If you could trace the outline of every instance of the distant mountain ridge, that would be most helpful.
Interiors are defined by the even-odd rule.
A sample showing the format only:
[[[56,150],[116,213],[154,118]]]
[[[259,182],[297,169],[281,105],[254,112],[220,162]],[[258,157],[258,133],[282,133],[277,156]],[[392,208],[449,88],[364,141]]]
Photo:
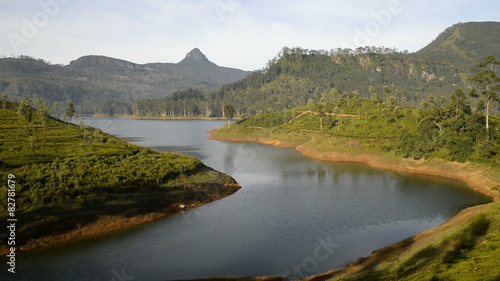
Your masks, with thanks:
[[[124,60],[98,55],[90,55],[81,57],[64,66],[60,65],[52,65],[42,60],[36,60],[32,58],[10,58],[0,59],[0,94],[6,94],[11,99],[19,100],[22,96],[27,95],[34,99],[39,97],[44,99],[49,104],[71,100],[77,105],[77,110],[82,113],[90,113],[95,112],[106,103],[128,103],[137,99],[165,97],[174,92],[190,88],[198,88],[204,90],[214,89],[222,85],[239,80],[247,76],[250,72],[237,69],[219,66],[208,59],[199,49],[195,48],[189,52],[183,60],[177,63],[158,63],[138,64]]]
[[[6,94],[12,99],[28,95],[33,98],[41,97],[49,103],[73,101],[79,113],[115,114],[120,113],[159,116],[168,114],[166,106],[183,108],[182,112],[199,112],[212,116],[222,116],[222,105],[228,103],[234,104],[238,115],[250,115],[302,106],[310,102],[318,102],[325,99],[334,88],[348,95],[381,97],[390,94],[383,91],[386,86],[397,96],[400,104],[403,94],[406,102],[416,104],[429,97],[440,100],[448,98],[458,87],[467,92],[473,85],[466,79],[477,70],[476,65],[490,55],[500,56],[500,22],[470,22],[456,24],[443,31],[434,41],[415,53],[399,52],[395,49],[380,47],[360,47],[354,50],[350,49],[312,50],[284,47],[276,57],[271,59],[265,68],[251,73],[231,68],[221,67],[212,62],[197,48],[193,49],[179,63],[159,63],[137,64],[123,60],[100,56],[84,56],[65,66],[54,66],[35,59],[0,59],[0,94]],[[164,98],[176,90],[187,97],[183,99],[177,94],[174,103],[166,102]],[[181,91],[188,88],[195,88],[197,91]],[[196,108],[204,110],[186,110]]]

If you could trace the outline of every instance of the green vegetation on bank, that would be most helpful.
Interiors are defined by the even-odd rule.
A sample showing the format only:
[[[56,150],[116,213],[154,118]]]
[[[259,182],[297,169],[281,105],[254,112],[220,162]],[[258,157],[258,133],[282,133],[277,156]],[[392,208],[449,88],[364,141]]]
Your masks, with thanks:
[[[407,239],[393,246],[376,251],[373,256],[365,260],[361,259],[352,266],[357,269],[347,269],[337,273],[329,274],[311,280],[342,280],[346,281],[365,280],[428,280],[436,281],[445,280],[465,281],[474,280],[494,281],[499,279],[500,274],[500,233],[500,204],[499,202],[480,207],[466,222],[427,237],[419,238],[422,240]]]
[[[319,103],[282,111],[256,115],[214,131],[213,135],[244,140],[260,139],[271,142],[275,140],[290,143],[305,143],[316,151],[347,152],[353,155],[367,153],[398,161],[403,158],[422,159],[439,159],[452,162],[472,162],[496,179],[500,173],[500,116],[491,116],[491,107],[499,101],[500,79],[495,73],[498,62],[491,56],[477,66],[481,69],[469,79],[478,88],[469,95],[458,88],[446,98],[429,97],[420,99],[417,106],[409,106],[406,99],[388,86],[383,88],[382,95],[373,90],[370,98],[361,98],[357,92],[345,92],[335,89],[324,95]],[[468,210],[451,221],[449,226],[407,239],[395,245],[376,251],[372,256],[361,259],[343,270],[311,278],[311,280],[498,280],[500,273],[498,266],[500,262],[500,202],[495,202]],[[490,187],[500,192],[500,184],[494,180],[499,185]]]
[[[88,127],[81,121],[79,126],[66,122],[75,114],[71,103],[67,104],[65,122],[48,115],[48,106],[41,100],[35,102],[36,111],[27,98],[20,102],[11,102],[4,98],[0,102],[0,181],[4,183],[0,188],[0,218],[4,223],[12,210],[12,199],[15,199],[15,218],[22,222],[22,227],[16,229],[17,234],[16,245],[23,250],[49,246],[85,237],[127,228],[225,197],[237,191],[239,187],[232,178],[205,166],[196,158],[176,153],[165,153],[134,145],[94,128]],[[16,189],[8,191],[8,180],[14,180]],[[0,246],[0,252],[6,251],[5,246]]]
[[[496,166],[500,166],[500,137],[499,116],[491,117],[491,109],[500,99],[500,79],[495,72],[498,63],[493,55],[476,65],[482,69],[468,80],[476,83],[477,89],[471,90],[471,96],[476,98],[475,109],[471,108],[471,98],[460,89],[456,89],[449,99],[443,97],[439,100],[432,95],[420,102],[420,107],[409,107],[404,96],[387,86],[383,87],[383,96],[373,91],[370,98],[360,98],[357,92],[346,93],[336,89],[322,96],[322,103],[305,106],[283,111],[258,115],[238,122],[233,126],[223,130],[218,130],[217,134],[259,134],[259,130],[266,134],[288,136],[299,133],[319,133],[322,139],[316,139],[315,144],[320,150],[324,142],[330,142],[326,149],[336,151],[390,153],[406,158],[434,158],[459,162],[474,161]],[[337,137],[332,144],[331,135]],[[346,141],[338,141],[340,136]]]
[[[204,166],[197,158],[175,153],[162,153],[128,143],[94,128],[83,125],[79,126],[57,120],[34,109],[28,105],[26,100],[19,104],[3,100],[0,110],[0,130],[1,174],[0,181],[7,183],[7,174],[13,174],[16,178],[17,210],[34,209],[65,203],[88,197],[104,197],[108,194],[149,190],[172,187],[172,182],[181,178],[186,178],[199,172]],[[2,211],[6,211],[6,184],[0,187],[0,198]]]

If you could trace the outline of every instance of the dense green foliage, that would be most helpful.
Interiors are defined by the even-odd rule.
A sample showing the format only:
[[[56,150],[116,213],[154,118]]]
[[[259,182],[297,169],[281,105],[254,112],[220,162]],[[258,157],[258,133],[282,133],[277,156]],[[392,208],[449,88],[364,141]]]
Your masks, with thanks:
[[[81,197],[98,194],[103,194],[130,191],[143,190],[158,187],[182,175],[193,173],[202,163],[190,157],[174,153],[158,153],[148,149],[141,149],[137,154],[110,156],[69,157],[62,160],[57,159],[53,162],[28,165],[16,169],[12,169],[8,172],[14,174],[18,183],[17,190],[17,203],[20,208],[35,207],[51,205],[55,203],[63,203]],[[7,192],[1,191],[0,201],[5,202]],[[7,175],[2,175],[0,181],[7,182]]]
[[[430,44],[416,53],[426,55],[435,55],[448,57],[452,59],[455,64],[465,67],[475,64],[478,58],[483,58],[489,55],[494,54],[498,56],[497,52],[500,50],[500,29],[497,28],[498,22],[471,22],[467,23],[458,23],[448,28],[444,31]]]
[[[203,166],[200,161],[192,157],[175,153],[162,153],[126,143],[126,142],[101,131],[84,125],[78,126],[60,121],[49,116],[44,116],[28,105],[26,100],[20,104],[2,100],[0,112],[0,134],[1,174],[0,181],[7,182],[7,175],[11,172],[16,178],[17,209],[34,208],[56,204],[60,204],[88,196],[102,196],[110,193],[166,187],[170,182],[194,173]],[[6,207],[6,184],[0,187],[0,199],[2,208]]]
[[[445,160],[462,162],[469,161],[487,162],[493,165],[500,165],[500,138],[499,117],[492,118],[489,135],[485,128],[485,118],[482,112],[472,112],[467,96],[458,90],[448,103],[430,105],[425,108],[418,108],[394,104],[394,98],[389,97],[387,101],[368,99],[360,99],[349,95],[341,97],[337,100],[283,111],[254,116],[236,123],[227,133],[249,132],[251,134],[258,134],[258,130],[272,130],[276,133],[304,132],[321,133],[326,136],[351,138],[369,142],[372,149],[379,152],[392,152],[403,157],[410,157],[416,159],[437,157]],[[320,108],[324,115],[321,119]]]

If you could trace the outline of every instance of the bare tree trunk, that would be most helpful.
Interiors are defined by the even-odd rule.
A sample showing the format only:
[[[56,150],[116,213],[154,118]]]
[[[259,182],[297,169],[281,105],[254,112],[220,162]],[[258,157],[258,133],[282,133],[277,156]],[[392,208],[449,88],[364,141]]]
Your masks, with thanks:
[[[487,99],[486,108],[486,129],[488,137],[489,137],[489,120],[490,110],[491,102],[491,98],[489,98]]]

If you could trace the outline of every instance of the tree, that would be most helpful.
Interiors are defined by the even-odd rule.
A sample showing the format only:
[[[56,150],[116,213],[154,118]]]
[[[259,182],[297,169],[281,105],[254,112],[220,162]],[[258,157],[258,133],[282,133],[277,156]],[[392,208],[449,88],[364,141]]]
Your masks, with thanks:
[[[449,107],[454,111],[455,111],[455,118],[458,118],[460,111],[464,113],[469,114],[471,113],[471,109],[467,97],[467,95],[459,88],[451,95]]]
[[[1,97],[1,101],[2,107],[0,108],[4,109],[7,109],[8,96],[6,94],[2,94]]]
[[[57,119],[60,119],[59,106],[59,104],[56,100],[53,105],[53,110],[55,111]]]
[[[320,126],[320,130],[322,133],[323,129],[323,119],[325,116],[324,107],[323,105],[319,105],[318,111],[319,111]]]
[[[73,117],[74,117],[75,109],[73,104],[70,100],[67,104],[66,111],[66,115],[69,119],[70,122]]]
[[[19,104],[17,112],[18,114],[18,120],[20,124],[20,128],[28,131],[28,136],[29,144],[32,156],[32,160],[34,161],[35,138],[34,134],[33,123],[33,108],[30,106],[28,98],[25,97],[21,103]]]
[[[235,109],[234,109],[233,105],[229,104],[225,104],[224,109],[224,115],[227,119],[228,121],[228,125],[230,129],[230,122],[233,117],[234,117],[234,113]]]
[[[391,92],[391,91],[390,87],[386,86],[383,87],[384,99],[384,103],[387,103],[389,99]]]
[[[495,66],[500,64],[500,62],[496,61],[496,56],[488,56],[485,60],[476,66],[483,69],[473,77],[469,78],[469,80],[476,82],[479,88],[479,94],[476,89],[471,90],[471,95],[475,97],[480,97],[485,104],[485,115],[486,119],[485,124],[486,130],[489,137],[489,119],[492,102],[499,101],[500,83],[500,77],[497,76]]]
[[[46,133],[48,121],[48,115],[50,111],[50,107],[40,98],[36,101],[37,110],[37,114],[40,120],[42,129],[43,140],[45,141],[46,139]]]
[[[24,98],[22,102],[19,104],[17,112],[18,114],[19,119],[24,125],[29,124],[31,125],[33,120],[33,108],[29,105],[29,101],[28,98]]]

